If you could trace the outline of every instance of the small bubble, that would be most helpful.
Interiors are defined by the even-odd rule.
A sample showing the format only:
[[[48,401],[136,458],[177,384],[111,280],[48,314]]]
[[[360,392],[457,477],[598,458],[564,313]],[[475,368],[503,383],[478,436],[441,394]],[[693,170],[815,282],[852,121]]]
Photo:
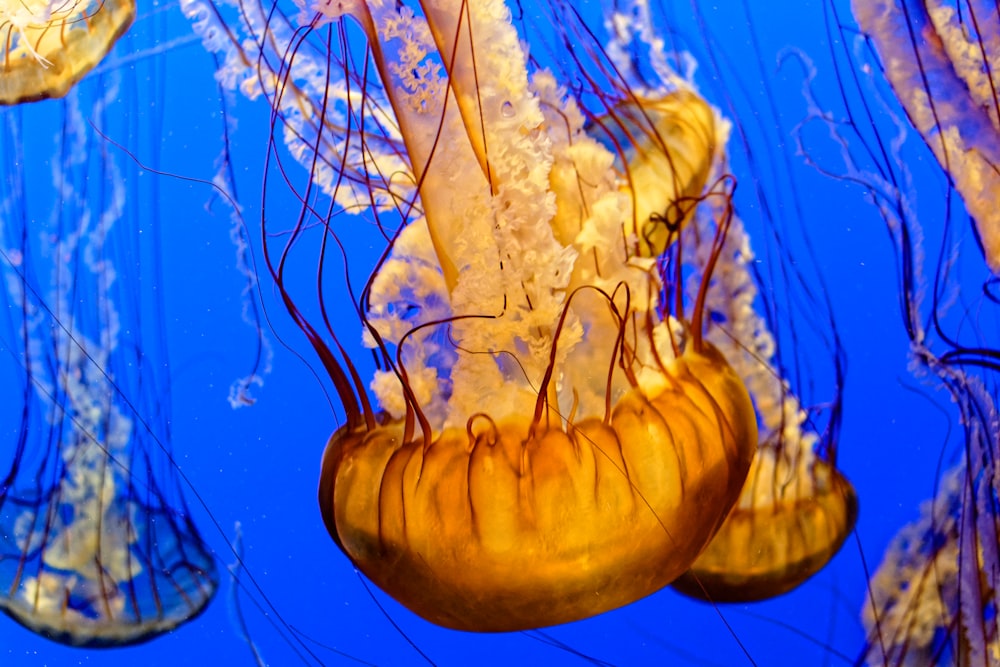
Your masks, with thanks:
[[[506,118],[512,118],[515,114],[515,110],[514,106],[511,102],[505,101],[501,108],[501,114]]]

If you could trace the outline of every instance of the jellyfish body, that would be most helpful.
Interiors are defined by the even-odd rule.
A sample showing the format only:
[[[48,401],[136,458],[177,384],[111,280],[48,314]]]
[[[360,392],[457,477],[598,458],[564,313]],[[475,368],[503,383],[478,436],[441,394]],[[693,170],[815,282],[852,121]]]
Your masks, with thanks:
[[[398,377],[385,374],[375,383],[384,407],[402,404],[403,413],[383,425],[346,428],[333,436],[324,459],[319,501],[330,533],[361,570],[402,603],[435,623],[464,630],[509,631],[567,622],[615,608],[657,591],[684,571],[707,543],[742,485],[756,433],[747,393],[723,359],[695,334],[683,341],[648,309],[657,302],[658,280],[641,266],[664,251],[681,222],[650,224],[648,219],[702,193],[715,153],[714,116],[706,104],[689,90],[620,105],[589,130],[629,137],[616,170],[612,154],[579,127],[555,123],[574,112],[544,74],[530,83],[525,71],[513,76],[508,68],[525,60],[503,4],[467,8],[470,16],[460,29],[449,23],[462,6],[436,2],[426,15],[443,61],[452,62],[451,44],[475,49],[454,59],[477,67],[450,69],[446,90],[458,100],[460,123],[434,113],[407,119],[427,132],[442,123],[432,155],[420,159],[418,145],[409,151],[416,163],[427,232],[415,249],[401,243],[378,271],[371,285],[369,321],[382,338],[404,346]],[[421,335],[416,322],[398,321],[399,303],[413,300],[412,264],[417,260],[442,266],[438,290],[425,287],[417,302],[447,304],[448,315]],[[456,344],[447,365],[418,367],[416,354],[427,355],[428,338],[448,321]],[[450,394],[413,399],[415,369],[451,379]],[[421,413],[429,424],[415,437],[406,426]],[[399,100],[396,114],[412,113],[413,105]]]
[[[403,604],[429,620],[451,628],[480,631],[509,631],[578,620],[631,602],[664,587],[686,569],[716,529],[721,513],[739,490],[741,475],[732,471],[754,426],[745,419],[746,402],[739,383],[720,357],[688,354],[676,361],[662,388],[638,388],[617,400],[609,421],[592,417],[547,427],[514,417],[496,423],[485,413],[470,417],[467,429],[448,428],[427,445],[421,440],[405,440],[403,423],[393,421],[370,431],[335,433],[325,453],[319,500],[331,535],[363,572]]]
[[[0,5],[0,35],[4,46],[3,61],[0,65],[0,105],[9,105],[63,96],[105,56],[114,44],[130,27],[135,17],[135,0],[5,0]]]
[[[860,28],[873,43],[880,56],[884,73],[911,122],[931,149],[960,194],[975,224],[988,266],[995,273],[1000,272],[1000,213],[995,205],[1000,188],[1000,109],[997,92],[1000,76],[1000,17],[995,3],[971,2],[965,10],[940,1],[923,4],[890,0],[875,2],[859,0],[851,4]]]
[[[683,576],[673,583],[673,587],[690,596],[712,602],[748,602],[768,599],[789,592],[817,573],[836,555],[856,523],[858,507],[856,493],[844,476],[827,462],[817,458],[812,467],[775,474],[775,460],[783,460],[784,453],[770,445],[761,445],[738,502],[706,549]]]
[[[692,225],[683,225],[682,244],[696,250],[684,261],[689,271],[689,291],[698,291],[706,275],[712,275],[703,302],[708,315],[705,336],[731,366],[749,391],[756,412],[759,440],[757,451],[739,499],[714,538],[686,573],[673,583],[673,587],[692,597],[713,602],[753,601],[774,597],[795,588],[829,563],[853,528],[857,514],[857,499],[853,488],[835,466],[836,443],[827,442],[809,428],[808,415],[779,368],[777,339],[758,310],[759,290],[749,267],[755,260],[751,239],[741,219],[733,214],[717,257],[705,252],[704,237],[713,230],[700,228],[698,222],[725,214],[717,209],[712,216],[694,216]],[[652,38],[655,21],[646,2],[639,0],[608,6],[605,22],[611,31],[610,49],[615,65],[639,97],[667,82],[660,80],[662,67],[637,75],[635,60],[657,63],[667,62],[662,41]],[[685,174],[693,151],[669,153],[674,170]],[[728,207],[728,201],[711,199],[702,206]],[[690,193],[674,198],[674,202],[690,202]],[[675,207],[672,214],[676,220],[687,212]],[[726,130],[720,132],[719,145],[727,144]],[[800,351],[787,348],[785,356],[794,358]],[[629,164],[630,173],[636,174],[635,158]],[[688,138],[682,144],[690,147],[698,144]],[[662,201],[653,210],[669,210]],[[830,423],[826,430],[832,434],[838,429]],[[652,238],[651,231],[639,235]]]
[[[776,349],[774,337],[753,306],[757,293],[747,267],[754,258],[742,223],[737,219],[731,224],[722,255],[729,260],[716,269],[716,280],[707,293],[706,306],[714,316],[706,336],[727,359],[750,392],[757,416],[759,444],[739,499],[715,537],[686,574],[675,582],[673,587],[690,596],[714,602],[746,602],[771,598],[792,590],[822,569],[836,554],[856,524],[858,500],[853,487],[835,465],[836,444],[824,444],[818,434],[809,429],[806,412],[773,361]]]
[[[212,598],[219,582],[213,557],[199,534],[182,497],[167,442],[169,393],[158,374],[162,360],[151,337],[144,341],[140,332],[157,318],[156,303],[139,318],[130,294],[141,230],[137,221],[126,219],[129,196],[141,196],[136,173],[124,170],[101,148],[111,119],[129,117],[113,104],[120,94],[116,80],[104,80],[100,95],[71,96],[55,115],[37,114],[26,121],[18,109],[1,112],[3,146],[14,156],[25,133],[57,138],[52,183],[35,181],[45,150],[24,151],[28,159],[5,162],[5,181],[11,186],[0,201],[5,284],[9,311],[21,317],[5,335],[18,343],[24,405],[10,466],[0,486],[0,610],[33,632],[73,646],[110,647],[142,642],[169,631],[201,612]],[[39,211],[25,194],[45,189],[52,193],[42,200],[57,203],[52,211]],[[85,104],[94,130],[79,107]]]
[[[503,631],[545,626],[591,616],[657,591],[686,569],[708,542],[739,494],[756,445],[756,420],[746,390],[720,355],[702,339],[701,298],[691,299],[686,317],[679,287],[662,282],[657,263],[684,253],[675,241],[704,197],[728,197],[718,184],[719,127],[715,112],[683,80],[639,97],[605,71],[606,85],[592,84],[594,99],[605,102],[592,113],[548,71],[530,66],[505,2],[421,2],[419,10],[393,2],[315,3],[302,16],[312,26],[333,22],[343,31],[361,27],[374,80],[348,50],[330,58],[352,71],[312,58],[310,47],[284,49],[282,21],[243,5],[247,33],[267,32],[261,43],[287,61],[287,78],[241,41],[212,23],[219,13],[191,1],[186,8],[210,48],[225,55],[220,78],[267,97],[286,124],[284,138],[316,187],[350,212],[369,210],[390,242],[356,302],[367,340],[382,364],[371,385],[383,412],[374,411],[350,359],[337,360],[291,299],[283,252],[269,265],[288,306],[322,357],[346,409],[347,423],[332,436],[324,456],[319,499],[327,529],[356,566],[396,599],[436,624],[468,630]],[[729,222],[724,215],[702,223],[718,232],[706,245],[717,248]],[[310,224],[292,232],[292,250]],[[337,235],[329,218],[321,227]]]
[[[146,641],[167,632],[200,613],[212,598],[218,582],[214,563],[190,521],[158,498],[146,501],[128,497],[137,491],[115,474],[106,443],[83,439],[60,445],[65,458],[54,466],[61,478],[56,488],[47,489],[53,500],[42,499],[34,488],[11,487],[3,501],[6,518],[13,517],[13,526],[4,525],[5,537],[0,543],[4,561],[0,571],[4,592],[0,599],[0,609],[27,629],[60,643],[84,647],[115,647]]]

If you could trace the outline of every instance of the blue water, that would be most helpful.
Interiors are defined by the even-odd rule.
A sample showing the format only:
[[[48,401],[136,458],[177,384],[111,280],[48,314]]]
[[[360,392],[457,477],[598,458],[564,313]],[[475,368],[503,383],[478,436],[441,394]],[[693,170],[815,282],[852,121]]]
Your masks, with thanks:
[[[193,518],[218,559],[221,589],[204,615],[149,643],[121,649],[74,649],[48,641],[0,617],[0,665],[167,665],[254,664],[253,654],[241,635],[230,575],[237,521],[241,527],[244,568],[239,600],[249,634],[267,664],[584,664],[590,659],[621,665],[833,665],[854,663],[866,642],[860,618],[868,578],[898,528],[918,517],[918,504],[932,496],[942,460],[945,468],[956,462],[961,428],[945,395],[908,372],[908,342],[901,323],[896,259],[882,221],[857,187],[821,174],[796,153],[790,129],[807,114],[800,90],[807,58],[816,64],[818,100],[838,113],[837,76],[830,59],[831,46],[820,2],[773,3],[752,13],[754,38],[739,2],[700,7],[724,80],[713,77],[703,34],[688,5],[674,7],[676,29],[701,63],[702,93],[743,127],[756,159],[752,164],[735,153],[732,163],[751,236],[761,223],[753,192],[758,185],[771,194],[769,202],[794,233],[780,246],[801,267],[806,288],[828,297],[849,365],[845,385],[835,388],[824,360],[829,352],[804,324],[824,319],[800,305],[790,313],[803,323],[801,347],[781,354],[803,360],[805,393],[819,403],[842,391],[845,406],[837,462],[857,490],[862,509],[856,530],[831,564],[800,589],[768,603],[711,607],[667,590],[603,616],[534,634],[478,635],[441,630],[416,617],[365,582],[326,534],[317,510],[316,489],[322,447],[343,416],[305,339],[288,319],[259,261],[260,180],[269,122],[267,105],[233,97],[225,107],[234,123],[229,139],[244,224],[253,246],[261,282],[252,297],[263,305],[262,334],[273,348],[273,359],[251,406],[232,409],[227,400],[231,383],[250,372],[259,334],[242,320],[244,279],[230,237],[230,211],[210,185],[223,144],[224,119],[211,59],[194,38],[176,6],[140,6],[136,28],[79,88],[84,105],[120,74],[123,107],[138,124],[162,121],[161,141],[140,140],[120,126],[110,138],[165,175],[146,170],[126,184],[131,197],[145,196],[140,179],[159,179],[157,200],[132,201],[120,224],[132,223],[148,236],[156,224],[160,237],[144,247],[163,257],[162,281],[154,276],[148,258],[118,268],[119,280],[134,280],[142,308],[161,309],[163,344],[147,326],[141,345],[152,356],[168,354],[169,366],[160,365],[169,399],[170,442]],[[45,101],[16,111],[31,130],[21,138],[32,210],[44,218],[51,205],[51,163],[64,101]],[[947,185],[918,137],[909,136],[906,152],[917,180],[909,190],[924,228],[930,258],[936,257]],[[13,456],[23,371],[11,353],[2,362],[13,391],[4,394],[0,457]],[[959,287],[976,294],[984,278],[967,225],[955,231],[973,258]],[[816,132],[812,157],[835,171],[839,166],[837,152]],[[762,272],[778,259],[776,244],[757,248]],[[347,326],[343,343],[363,360],[359,334]],[[819,258],[813,266],[798,231],[806,232]],[[780,300],[786,284],[776,280],[766,297]],[[127,166],[129,157],[109,143],[111,158]],[[351,312],[336,312],[334,322],[352,322]],[[16,347],[7,326],[3,347]],[[768,97],[779,112],[779,123],[769,111]],[[843,2],[838,4],[844,22],[851,20]],[[799,220],[792,193],[802,202]],[[295,268],[308,276],[314,266]],[[811,357],[819,370],[809,375]]]

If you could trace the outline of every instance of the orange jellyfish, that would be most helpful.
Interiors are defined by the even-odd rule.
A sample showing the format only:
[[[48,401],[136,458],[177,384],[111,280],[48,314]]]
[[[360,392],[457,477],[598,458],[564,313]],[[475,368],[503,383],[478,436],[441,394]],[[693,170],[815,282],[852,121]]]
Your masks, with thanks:
[[[855,490],[835,466],[836,443],[810,430],[806,412],[778,367],[775,337],[756,308],[758,289],[749,267],[755,259],[751,241],[739,217],[729,212],[730,223],[721,251],[710,266],[708,253],[692,253],[689,259],[693,292],[711,271],[704,302],[708,314],[705,337],[720,351],[747,386],[757,414],[759,445],[739,500],[714,538],[687,573],[672,585],[690,596],[717,602],[752,601],[774,597],[797,587],[823,567],[835,555],[854,526],[858,510]],[[604,22],[613,29],[611,53],[637,55],[644,62],[667,62],[663,41],[649,38],[655,22],[645,1],[616,3]],[[631,58],[617,57],[615,64],[635,92],[655,87],[661,68],[638,74]],[[704,235],[712,233],[696,224],[686,228],[682,242],[693,248],[705,247]],[[828,424],[827,435],[835,438],[836,423]],[[705,205],[728,206],[728,202],[709,201]],[[714,216],[728,214],[719,208]],[[839,407],[830,411],[839,418]]]
[[[734,217],[722,252],[732,259],[708,292],[707,307],[714,316],[705,336],[719,349],[748,387],[757,413],[759,437],[758,449],[740,497],[716,535],[688,572],[672,585],[685,594],[714,602],[747,602],[771,598],[794,589],[822,569],[839,550],[854,527],[859,510],[855,489],[836,467],[835,448],[808,427],[807,414],[774,363],[775,341],[765,321],[752,307],[757,292],[747,266],[754,258],[742,223]],[[830,424],[828,434],[836,435],[836,427]]]
[[[739,495],[757,443],[756,418],[745,388],[721,355],[703,338],[704,289],[686,305],[680,281],[662,282],[659,261],[679,268],[689,251],[677,238],[704,200],[729,198],[719,167],[719,127],[714,111],[679,78],[663,89],[638,96],[604,62],[581,90],[569,91],[548,71],[530,62],[504,2],[424,2],[418,7],[392,2],[319,3],[305,8],[302,21],[327,39],[363,36],[364,48],[331,49],[298,39],[281,14],[241,5],[248,41],[221,24],[216,8],[192,0],[183,4],[209,48],[223,54],[219,79],[269,100],[289,151],[310,173],[295,217],[281,253],[270,247],[279,222],[276,208],[263,215],[266,260],[286,306],[320,355],[346,411],[346,423],[331,437],[324,455],[319,496],[326,528],[359,569],[400,602],[434,623],[457,629],[506,632],[589,617],[656,592],[691,566]],[[385,249],[355,298],[348,266],[346,287],[379,366],[370,385],[380,408],[374,408],[357,365],[344,356],[327,315],[324,285],[341,224],[358,226],[357,216],[363,212]],[[326,330],[315,329],[292,290],[291,258],[318,231],[320,306]],[[716,258],[730,220],[722,215],[698,223],[715,231],[707,244]],[[321,191],[331,198],[328,215],[315,199]],[[341,246],[352,261],[360,250]]]
[[[838,551],[855,525],[859,508],[855,490],[835,465],[836,445],[809,428],[808,416],[775,363],[775,340],[763,318],[753,308],[758,292],[747,265],[755,258],[741,220],[734,217],[722,251],[729,260],[724,271],[716,270],[716,279],[707,293],[706,306],[713,315],[706,336],[725,357],[746,384],[755,405],[760,443],[739,499],[715,537],[686,574],[675,582],[673,587],[691,596],[715,602],[745,602],[771,598],[796,588],[824,567]],[[836,436],[836,424],[829,424],[826,434]]]
[[[213,555],[202,540],[180,491],[177,469],[168,449],[169,391],[161,365],[165,357],[155,344],[161,326],[156,308],[136,298],[137,266],[158,266],[138,243],[142,222],[129,217],[131,196],[142,197],[138,166],[109,153],[103,134],[129,118],[118,105],[119,83],[106,76],[98,94],[72,95],[49,113],[22,114],[18,108],[0,111],[4,154],[13,157],[0,168],[8,185],[0,200],[4,284],[10,317],[5,335],[20,368],[24,405],[10,464],[0,483],[0,610],[33,632],[69,645],[94,647],[117,646],[145,641],[170,630],[202,612],[218,586]],[[40,136],[55,138],[52,166]],[[25,136],[35,137],[32,152],[19,148]],[[39,210],[38,200],[55,203],[53,210]]]
[[[0,105],[9,105],[63,96],[100,61],[132,24],[136,10],[134,0],[4,0],[0,10],[0,37],[4,46],[3,62],[0,66]]]

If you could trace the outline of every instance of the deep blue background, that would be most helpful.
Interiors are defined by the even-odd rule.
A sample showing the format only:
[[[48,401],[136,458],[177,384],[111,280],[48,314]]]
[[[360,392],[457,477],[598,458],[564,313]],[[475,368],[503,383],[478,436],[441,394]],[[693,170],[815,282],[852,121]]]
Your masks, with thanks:
[[[303,635],[306,646],[328,664],[352,664],[344,655],[373,664],[420,664],[422,659],[393,623],[436,664],[581,664],[574,651],[615,664],[751,665],[742,648],[759,665],[843,664],[856,658],[865,638],[859,619],[867,578],[860,552],[874,568],[895,531],[916,517],[919,502],[931,496],[940,454],[951,455],[947,429],[957,426],[944,396],[920,387],[907,371],[907,344],[900,321],[894,259],[881,221],[856,187],[819,175],[798,157],[787,130],[806,114],[799,90],[804,75],[794,59],[778,70],[778,54],[794,48],[815,61],[824,102],[837,106],[822,2],[766,2],[750,16],[759,41],[755,43],[740,2],[718,2],[700,9],[712,35],[710,47],[732,79],[702,79],[703,93],[730,116],[730,101],[759,156],[790,158],[797,179],[792,187],[734,156],[733,171],[746,191],[756,178],[768,189],[795,188],[803,204],[803,224],[820,254],[818,272],[823,274],[849,360],[839,464],[857,488],[862,509],[857,531],[832,564],[800,590],[769,603],[711,608],[666,590],[623,609],[545,633],[569,648],[562,650],[532,634],[485,636],[443,631],[415,617],[378,591],[370,592],[323,529],[314,500],[320,454],[337,421],[315,372],[280,341],[316,366],[303,339],[279,307],[262,271],[261,291],[273,330],[265,332],[276,350],[272,370],[255,406],[233,411],[225,401],[230,383],[249,370],[256,334],[241,322],[240,280],[229,235],[228,210],[218,203],[206,211],[212,192],[206,185],[163,178],[160,201],[142,202],[159,214],[165,270],[162,303],[171,363],[173,453],[202,502],[184,489],[197,521],[223,566],[235,560],[228,545],[236,521],[242,523],[246,564],[280,617]],[[158,163],[163,171],[210,180],[222,142],[222,121],[212,62],[196,41],[170,42],[159,50],[148,36],[162,29],[171,40],[191,32],[174,4],[156,9],[143,4],[135,33],[122,41],[113,58],[141,51],[142,59],[120,66],[135,70],[144,100],[157,96],[156,107],[139,107],[165,119]],[[234,625],[227,577],[218,596],[202,617],[148,644],[120,650],[75,650],[49,642],[0,617],[0,665],[87,665],[254,664]],[[266,106],[240,100],[233,111],[238,125],[231,139],[245,221],[256,236],[261,168],[268,119]],[[945,185],[918,137],[910,137],[921,217],[927,237],[934,240]],[[271,665],[296,664],[295,649],[276,631],[274,613],[242,600],[253,638]],[[28,174],[43,184],[54,132],[25,136]],[[701,61],[707,44],[688,4],[678,4],[674,23]],[[60,102],[43,102],[24,112],[58,115]],[[817,378],[816,401],[830,398],[829,378]],[[776,127],[764,102],[771,95],[784,124]],[[159,59],[165,79],[148,80],[151,59]],[[0,428],[0,456],[13,435],[13,426]],[[360,336],[347,327],[345,343],[358,352]],[[826,354],[805,339],[799,356]],[[789,254],[806,262],[793,237],[787,240]],[[752,232],[757,216],[750,201],[744,212]],[[794,214],[787,200],[775,200],[785,219]],[[150,146],[132,146],[141,159],[152,159]],[[836,153],[815,156],[836,168]],[[82,85],[100,86],[99,72]],[[978,275],[967,288],[978,290]]]

